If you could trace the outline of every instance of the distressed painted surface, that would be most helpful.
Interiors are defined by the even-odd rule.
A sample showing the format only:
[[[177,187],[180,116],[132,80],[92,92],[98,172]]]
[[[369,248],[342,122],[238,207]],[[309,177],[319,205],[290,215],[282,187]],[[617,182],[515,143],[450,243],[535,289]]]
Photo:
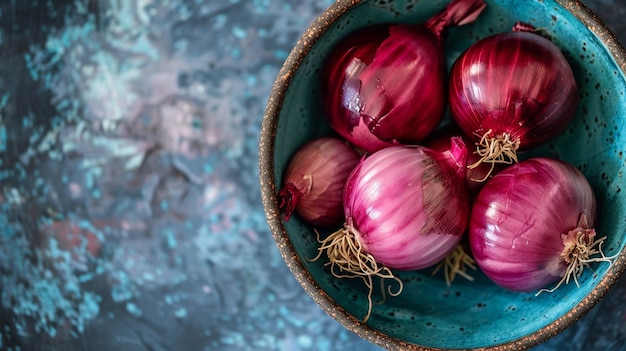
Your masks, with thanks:
[[[325,314],[300,287],[283,262],[267,228],[258,190],[257,150],[260,123],[269,91],[282,62],[304,29],[331,1],[234,0],[50,1],[2,1],[0,13],[0,350],[377,350]],[[606,299],[572,327],[536,350],[626,350],[626,282],[623,277]],[[626,29],[623,19],[626,6],[617,0],[586,1],[626,43]]]

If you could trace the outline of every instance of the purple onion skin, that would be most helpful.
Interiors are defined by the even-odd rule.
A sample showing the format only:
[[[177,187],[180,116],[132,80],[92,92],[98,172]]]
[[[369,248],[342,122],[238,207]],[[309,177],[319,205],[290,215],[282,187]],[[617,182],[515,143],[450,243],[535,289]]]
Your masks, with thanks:
[[[440,123],[447,105],[447,75],[443,46],[448,27],[472,22],[486,6],[482,0],[453,0],[446,8],[426,22],[418,25],[371,25],[351,34],[334,48],[325,65],[322,75],[322,95],[324,108],[332,128],[347,140],[366,152],[373,152],[392,145],[401,144],[418,144]]]
[[[328,228],[341,225],[344,221],[343,204],[343,191],[346,179],[357,164],[361,157],[356,150],[340,139],[329,137],[322,137],[309,142],[302,146],[294,155],[288,165],[284,178],[284,184],[278,195],[279,207],[287,222],[294,211],[304,220],[310,224],[322,228]]]
[[[490,130],[492,136],[508,133],[512,140],[519,140],[519,150],[531,148],[546,142],[563,131],[573,117],[577,108],[578,94],[575,80],[571,67],[559,48],[550,41],[538,34],[524,31],[515,31],[490,36],[475,43],[455,61],[450,74],[449,99],[452,115],[462,130],[468,135],[478,139]]]
[[[362,246],[364,251],[372,255],[376,261],[390,268],[401,270],[414,270],[428,267],[442,260],[460,241],[468,225],[469,207],[468,193],[465,187],[465,170],[467,150],[461,142],[455,140],[451,149],[444,153],[423,147],[392,146],[373,153],[359,163],[347,180],[344,196],[344,210],[346,217],[346,226],[352,229]]]
[[[591,187],[583,174],[570,164],[557,160],[545,158],[531,158],[508,167],[497,174],[482,188],[474,202],[470,219],[469,237],[472,254],[478,266],[493,282],[502,287],[513,291],[528,292],[541,288],[559,279],[565,273],[567,265],[559,259],[564,246],[561,234],[566,234],[577,226],[581,214],[585,214],[590,228],[592,228],[596,212],[596,200]]]
[[[475,142],[455,125],[445,128],[432,134],[424,144],[425,146],[435,150],[442,151],[449,149],[451,137],[460,137],[468,150],[467,165],[475,164],[481,158],[474,152],[476,149]],[[499,171],[508,165],[502,164],[494,164],[492,170],[492,165],[488,163],[481,163],[475,168],[468,168],[466,174],[466,184],[471,198],[475,197],[486,182],[481,181],[489,175],[494,175]]]

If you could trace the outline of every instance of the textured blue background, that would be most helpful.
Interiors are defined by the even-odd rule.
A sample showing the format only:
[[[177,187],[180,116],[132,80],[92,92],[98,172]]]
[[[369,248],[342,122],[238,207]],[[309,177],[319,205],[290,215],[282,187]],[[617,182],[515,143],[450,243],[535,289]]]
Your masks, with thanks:
[[[345,329],[321,310],[296,282],[279,255],[266,224],[259,194],[257,161],[259,129],[267,97],[280,66],[303,31],[332,1],[266,0],[205,0],[69,1],[2,0],[0,8],[0,350],[122,350],[126,351],[199,350],[380,350]],[[626,350],[626,280],[624,276],[604,300],[577,323],[535,350]],[[626,44],[625,4],[616,0],[585,1]]]

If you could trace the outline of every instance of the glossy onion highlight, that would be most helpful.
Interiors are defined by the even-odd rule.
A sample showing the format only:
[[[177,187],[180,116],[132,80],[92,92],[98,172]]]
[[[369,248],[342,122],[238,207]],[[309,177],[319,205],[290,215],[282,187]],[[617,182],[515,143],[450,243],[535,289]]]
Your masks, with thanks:
[[[399,24],[369,26],[351,34],[334,48],[324,67],[322,74],[322,95],[324,108],[332,128],[347,140],[366,152],[372,152],[394,144],[416,144],[423,140],[440,122],[447,106],[447,79],[444,49],[444,42],[449,27],[461,25],[474,21],[486,6],[482,0],[453,0],[440,12],[424,23],[416,25]]]
[[[332,274],[339,278],[356,277],[362,278],[370,290],[370,310],[371,305],[372,277],[395,279],[400,285],[399,293],[402,289],[402,282],[393,275],[390,269],[413,270],[429,267],[442,260],[459,243],[468,224],[469,203],[465,180],[467,150],[459,138],[453,138],[452,147],[444,153],[419,146],[392,146],[373,153],[361,161],[347,179],[344,192],[344,204],[345,222],[344,227],[320,241],[319,254],[316,259],[326,252]],[[369,309],[365,321],[369,316]]]
[[[578,97],[576,82],[571,67],[563,54],[557,46],[547,39],[533,32],[531,26],[519,23],[514,27],[514,31],[490,36],[475,43],[456,60],[450,72],[449,98],[452,115],[462,130],[480,144],[479,153],[483,157],[481,162],[512,163],[517,162],[517,151],[532,148],[549,140],[565,129],[573,117],[577,107]]]
[[[602,253],[601,245],[605,238],[597,238],[593,228],[596,215],[596,200],[591,187],[583,174],[570,164],[558,160],[546,158],[533,158],[519,162],[501,171],[485,184],[474,202],[470,220],[469,237],[472,254],[479,268],[496,284],[509,290],[527,292],[536,290],[561,279],[553,290],[573,279],[577,284],[584,267],[594,261],[611,261]]]
[[[380,263],[390,268],[401,270],[414,270],[428,267],[440,261],[458,244],[468,224],[469,202],[464,178],[467,150],[464,145],[455,138],[452,151],[441,152],[421,147],[411,147],[397,146],[378,151],[360,163],[347,180],[344,198],[344,208],[347,229],[353,231],[364,250],[370,254]]]

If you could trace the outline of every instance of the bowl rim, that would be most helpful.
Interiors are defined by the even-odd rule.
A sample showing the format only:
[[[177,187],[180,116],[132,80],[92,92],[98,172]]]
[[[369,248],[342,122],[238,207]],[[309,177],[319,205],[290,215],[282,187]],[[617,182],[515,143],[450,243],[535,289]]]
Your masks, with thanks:
[[[259,178],[262,201],[267,221],[274,240],[282,257],[289,269],[305,291],[326,313],[361,338],[388,350],[436,351],[445,349],[422,346],[399,340],[371,327],[350,314],[323,291],[305,268],[288,237],[279,209],[276,197],[276,186],[274,174],[274,158],[275,138],[279,115],[290,83],[295,73],[317,40],[344,14],[353,7],[368,0],[336,0],[313,21],[298,40],[281,67],[273,84],[262,120],[259,147]],[[555,336],[573,324],[602,299],[626,269],[626,245],[598,284],[579,304],[550,324],[532,333],[502,344],[472,349],[485,351],[524,350],[537,345]],[[626,76],[626,51],[615,35],[599,18],[595,13],[579,0],[552,0],[573,15],[599,39],[609,52],[624,76]]]

